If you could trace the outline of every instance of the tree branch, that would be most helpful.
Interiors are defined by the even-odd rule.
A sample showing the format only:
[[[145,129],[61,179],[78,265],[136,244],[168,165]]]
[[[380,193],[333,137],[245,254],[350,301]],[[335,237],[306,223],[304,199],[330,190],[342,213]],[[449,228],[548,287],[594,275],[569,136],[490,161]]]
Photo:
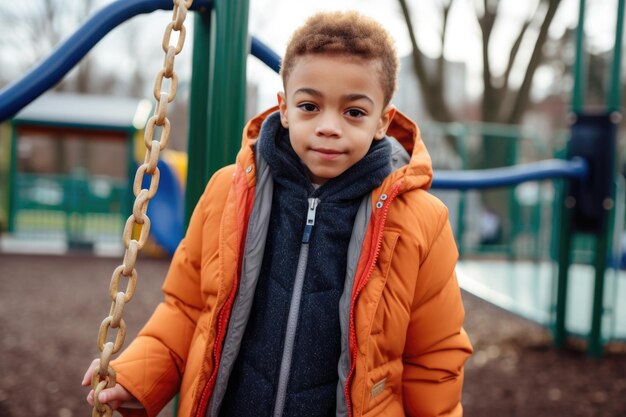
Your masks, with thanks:
[[[408,31],[413,51],[412,58],[413,63],[420,85],[425,85],[429,84],[428,74],[426,72],[423,60],[423,54],[417,43],[408,7],[406,0],[399,0],[399,1]]]
[[[445,61],[444,51],[449,13],[451,7],[454,0],[449,0],[447,4],[443,4],[442,13],[442,29],[440,38],[441,42],[441,51],[437,63],[437,70],[435,75],[436,79],[436,83],[443,91],[443,85]]]
[[[526,35],[528,29],[533,21],[535,21],[539,13],[541,3],[538,3],[537,6],[532,14],[528,16],[521,28],[510,50],[506,68],[501,78],[503,83],[497,88],[495,101],[500,109],[504,109],[509,90],[511,72],[516,60],[523,40]]]
[[[510,81],[510,74],[520,48],[521,44],[526,33],[532,22],[538,19],[539,14],[541,7],[541,0],[537,5],[533,13],[529,15],[520,29],[520,31],[511,49],[506,69],[504,75],[504,80],[503,85],[506,90]]]
[[[442,14],[441,50],[441,51],[436,64],[436,70],[434,76],[434,81],[431,86],[431,91],[433,103],[432,111],[437,114],[437,120],[445,122],[450,122],[454,120],[452,113],[446,101],[444,85],[445,61],[444,49],[447,30],[447,26],[450,9],[454,0],[450,0],[443,5]]]
[[[427,111],[434,120],[445,122],[451,122],[453,118],[445,102],[442,92],[437,89],[436,84],[437,76],[431,78],[425,69],[424,56],[417,43],[408,7],[406,0],[399,0],[400,5],[405,19],[411,42],[413,48],[412,61],[422,94],[422,98]]]
[[[496,93],[494,85],[490,61],[489,47],[490,39],[497,14],[497,4],[494,8],[487,0],[483,0],[483,6],[484,10],[482,16],[477,15],[478,22],[482,35],[482,50],[483,72],[483,79],[484,89],[483,94],[482,117],[484,121],[492,122],[496,120],[498,108],[495,97]]]
[[[543,47],[546,41],[548,35],[548,31],[552,21],[560,4],[561,0],[546,0],[548,7],[537,38],[523,81],[517,94],[510,114],[506,122],[513,124],[518,124],[530,100],[529,97],[533,78],[536,71],[543,59]]]

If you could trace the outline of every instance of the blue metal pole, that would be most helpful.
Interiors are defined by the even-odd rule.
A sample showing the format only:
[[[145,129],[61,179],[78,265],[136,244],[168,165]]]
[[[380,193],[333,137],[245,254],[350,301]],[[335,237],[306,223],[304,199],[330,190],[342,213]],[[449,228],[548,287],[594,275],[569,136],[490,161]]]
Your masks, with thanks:
[[[0,90],[0,123],[10,118],[36,98],[59,82],[89,51],[96,44],[113,29],[130,18],[140,14],[150,13],[156,10],[173,10],[173,0],[119,0],[109,4],[92,16],[72,35],[55,49],[55,51],[23,77]],[[212,0],[194,0],[191,10],[203,10],[211,7]]]
[[[105,36],[113,29],[122,23],[137,15],[152,12],[156,10],[172,10],[173,0],[119,0],[106,6],[91,17],[71,36],[61,44],[46,58],[22,77],[0,90],[0,123],[12,117],[27,105],[57,83]],[[251,53],[278,73],[280,66],[280,57],[258,39],[251,36]],[[213,5],[213,0],[194,0],[191,10],[203,12],[209,10]]]
[[[512,186],[529,181],[537,181],[549,179],[562,178],[566,179],[583,178],[588,175],[588,165],[586,161],[580,158],[574,158],[570,160],[548,160],[510,167],[475,170],[453,171],[439,171],[435,172],[432,185],[432,189],[451,189],[460,190],[483,189]]]
[[[255,37],[251,37],[251,54],[267,65],[271,69],[278,73],[280,69],[280,56],[267,46]]]

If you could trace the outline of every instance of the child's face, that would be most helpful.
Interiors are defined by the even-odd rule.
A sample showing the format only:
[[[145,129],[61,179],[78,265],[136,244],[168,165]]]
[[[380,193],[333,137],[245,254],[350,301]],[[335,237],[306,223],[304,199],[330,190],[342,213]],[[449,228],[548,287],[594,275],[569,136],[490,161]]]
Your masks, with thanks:
[[[284,93],[280,92],[278,96],[282,125],[289,130],[292,147],[308,169],[313,183],[322,184],[328,180],[338,176],[364,157],[368,151],[373,140],[383,138],[396,110],[390,105],[384,108],[384,94],[380,79],[379,64],[375,61],[365,60],[353,57],[320,54],[322,55],[306,55],[298,58],[288,78]]]

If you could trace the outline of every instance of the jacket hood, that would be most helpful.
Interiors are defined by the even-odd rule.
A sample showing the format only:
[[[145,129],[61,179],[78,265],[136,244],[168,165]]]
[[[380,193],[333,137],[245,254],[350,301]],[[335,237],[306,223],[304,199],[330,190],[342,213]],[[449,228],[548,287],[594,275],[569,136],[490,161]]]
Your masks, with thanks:
[[[415,188],[428,189],[432,182],[433,172],[431,158],[422,140],[418,126],[400,111],[396,111],[395,115],[387,131],[387,137],[392,141],[392,163],[394,170],[385,180],[380,188],[384,190],[401,181],[399,191],[404,192]],[[251,119],[244,128],[242,140],[242,151],[237,158],[239,163],[244,167],[248,166],[253,160],[252,149],[258,139],[262,124],[269,115],[277,111],[279,107],[272,107]]]

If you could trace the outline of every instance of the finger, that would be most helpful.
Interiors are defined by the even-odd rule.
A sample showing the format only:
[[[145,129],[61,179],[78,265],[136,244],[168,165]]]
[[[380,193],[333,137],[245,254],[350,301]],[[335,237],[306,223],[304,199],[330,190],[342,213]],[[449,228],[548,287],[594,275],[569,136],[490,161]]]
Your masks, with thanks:
[[[105,389],[101,391],[98,397],[100,402],[104,404],[110,402],[111,400],[115,400],[115,394],[116,393],[112,392],[113,388],[109,389]]]
[[[91,390],[87,396],[86,400],[92,407],[94,404],[94,390]]]
[[[81,380],[81,385],[84,386],[89,386],[91,381],[91,373],[89,369],[84,376],[82,382]]]
[[[120,385],[116,385],[115,387],[103,389],[99,394],[99,401],[104,404],[105,403],[110,403],[119,402],[127,399],[125,395],[125,391],[121,389]]]
[[[106,389],[101,391],[98,398],[100,403],[108,405],[111,409],[116,410],[120,405],[122,401],[119,397],[119,393],[117,391],[114,386],[114,388]]]
[[[94,359],[88,368],[84,375],[83,379],[81,383],[82,386],[88,386],[91,382],[92,376],[94,371],[97,367],[99,363],[99,359]]]
[[[108,388],[101,391],[98,398],[101,404],[107,403],[113,409],[117,409],[122,402],[131,400],[134,398],[120,385],[118,384],[112,388]]]
[[[108,401],[104,401],[103,399],[102,392],[99,396],[100,400],[100,404],[105,404],[112,408],[110,409],[116,410],[121,405],[121,401],[115,400]],[[91,390],[87,397],[87,401],[91,407],[95,406],[94,394],[94,390]]]

